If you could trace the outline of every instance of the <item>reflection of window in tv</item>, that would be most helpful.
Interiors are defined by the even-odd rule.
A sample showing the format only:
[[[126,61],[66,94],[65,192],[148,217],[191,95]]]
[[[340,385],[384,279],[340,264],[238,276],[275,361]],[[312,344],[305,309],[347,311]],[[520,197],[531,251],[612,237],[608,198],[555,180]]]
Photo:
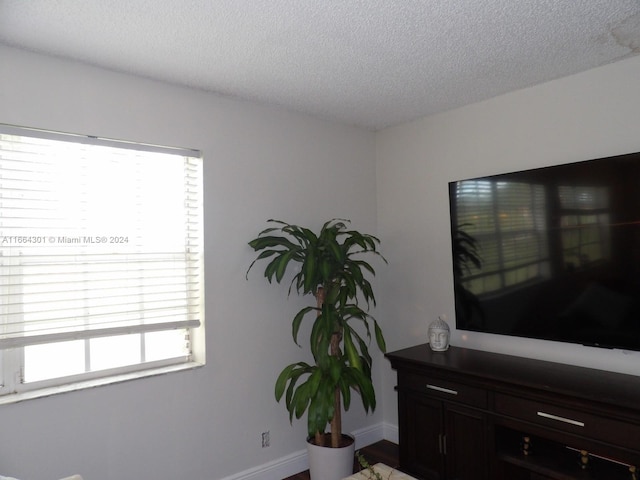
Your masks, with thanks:
[[[456,182],[456,203],[457,225],[465,225],[464,231],[478,241],[478,249],[482,262],[481,270],[472,266],[463,279],[464,286],[474,294],[486,294],[538,280],[549,276],[549,264],[547,238],[545,232],[547,227],[545,186],[537,184],[520,182],[492,181],[487,179]]]
[[[451,215],[456,326],[458,330],[517,336],[629,350],[640,351],[640,193],[640,152],[624,155],[511,172],[449,182],[449,195]],[[529,262],[517,267],[529,266],[534,271],[509,278],[510,265],[506,262],[511,247],[522,247]],[[474,256],[469,260],[457,250],[461,237]],[[523,214],[516,222],[510,221],[519,209]],[[503,203],[507,200],[516,207],[505,210]],[[482,203],[478,210],[472,205],[476,199]],[[529,237],[529,243],[519,240]]]
[[[608,187],[584,186],[559,186],[558,191],[561,211],[560,220],[563,264],[567,270],[585,267],[596,262],[610,258],[610,234],[609,230],[610,220],[609,208],[610,202],[610,193]]]

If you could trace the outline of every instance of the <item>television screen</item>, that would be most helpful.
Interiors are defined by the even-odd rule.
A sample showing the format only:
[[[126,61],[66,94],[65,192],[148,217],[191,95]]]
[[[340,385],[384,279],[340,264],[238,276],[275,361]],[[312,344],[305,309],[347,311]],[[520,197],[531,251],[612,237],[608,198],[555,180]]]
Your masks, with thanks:
[[[575,343],[600,347],[640,350],[640,153],[456,181],[449,184],[457,329]]]

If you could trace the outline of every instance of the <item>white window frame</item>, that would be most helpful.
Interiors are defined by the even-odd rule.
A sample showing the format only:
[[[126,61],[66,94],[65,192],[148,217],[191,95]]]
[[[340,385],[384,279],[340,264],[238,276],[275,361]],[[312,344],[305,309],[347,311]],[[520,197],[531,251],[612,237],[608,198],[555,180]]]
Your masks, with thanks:
[[[154,326],[129,324],[103,331],[91,330],[91,335],[84,331],[79,331],[77,337],[63,332],[58,340],[83,339],[87,343],[90,338],[148,332],[169,330],[174,328],[185,329],[189,336],[190,352],[186,357],[159,360],[102,370],[86,372],[81,374],[23,383],[24,345],[50,342],[55,344],[55,336],[38,340],[32,337],[33,342],[25,341],[23,337],[13,338],[1,337],[3,321],[0,317],[0,342],[4,342],[0,354],[0,404],[8,403],[68,391],[194,368],[204,365],[205,361],[204,308],[204,273],[202,211],[203,182],[202,167],[202,156],[199,151],[190,149],[180,149],[106,139],[90,136],[76,135],[0,124],[0,133],[5,134],[66,141],[80,144],[104,146],[176,155],[197,159],[199,188],[199,205],[197,210],[199,225],[199,315],[197,320],[166,322]],[[2,218],[0,218],[0,237],[3,237]]]

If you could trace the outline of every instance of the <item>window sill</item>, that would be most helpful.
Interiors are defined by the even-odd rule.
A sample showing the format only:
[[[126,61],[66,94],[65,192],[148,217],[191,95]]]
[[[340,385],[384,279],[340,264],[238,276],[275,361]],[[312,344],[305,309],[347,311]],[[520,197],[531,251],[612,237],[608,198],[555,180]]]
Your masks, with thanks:
[[[0,405],[10,404],[64,393],[77,391],[144,378],[176,372],[192,370],[202,367],[205,363],[193,362],[189,362],[176,365],[166,366],[114,375],[106,377],[73,382],[68,384],[35,389],[21,392],[9,393],[0,396]]]

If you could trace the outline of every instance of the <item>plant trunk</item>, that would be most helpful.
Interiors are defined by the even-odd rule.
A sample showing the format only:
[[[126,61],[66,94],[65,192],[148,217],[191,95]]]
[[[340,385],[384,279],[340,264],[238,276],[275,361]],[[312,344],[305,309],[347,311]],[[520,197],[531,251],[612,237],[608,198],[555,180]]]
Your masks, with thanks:
[[[325,297],[325,292],[323,287],[319,286],[316,291],[315,295],[316,299],[316,303],[318,310],[317,316],[320,316]],[[315,444],[318,446],[325,446],[325,436],[323,432],[317,431],[315,433]]]
[[[339,388],[336,388],[334,394],[334,414],[330,424],[331,430],[331,448],[337,448],[340,446],[342,434],[341,409],[341,394]],[[340,350],[341,332],[338,332],[333,333],[330,344],[330,354],[333,356],[340,356]],[[322,309],[326,293],[324,288],[321,285],[317,290],[315,295],[318,309]],[[325,446],[325,436],[320,432],[315,432],[315,441],[316,445]],[[317,315],[321,315],[319,311]]]
[[[331,446],[334,448],[338,448],[340,443],[342,434],[341,413],[341,393],[339,388],[336,388],[334,394],[334,414],[331,423]],[[339,345],[341,338],[341,334],[337,332],[332,335],[331,344],[331,355],[337,356],[340,354]]]

